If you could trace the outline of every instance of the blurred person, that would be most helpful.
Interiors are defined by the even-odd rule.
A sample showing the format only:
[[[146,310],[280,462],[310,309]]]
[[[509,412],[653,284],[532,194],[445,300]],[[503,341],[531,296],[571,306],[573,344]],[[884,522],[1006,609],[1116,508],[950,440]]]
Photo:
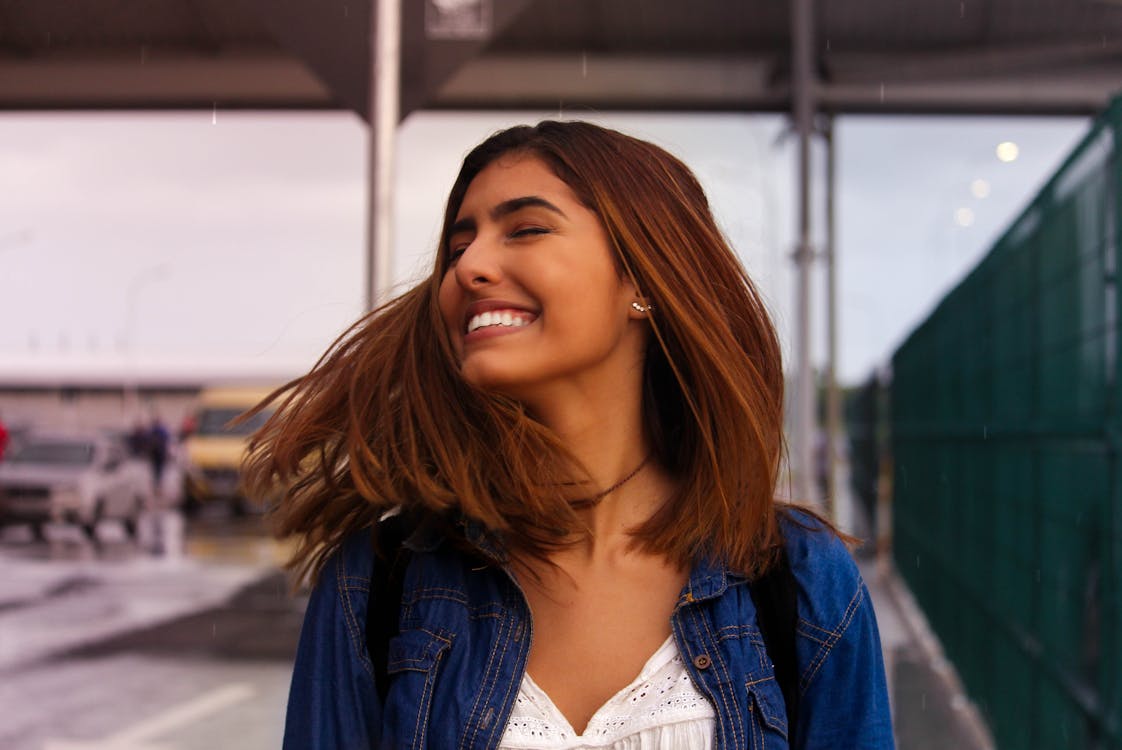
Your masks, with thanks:
[[[893,742],[879,638],[869,595],[840,535],[813,514],[774,499],[782,451],[783,376],[777,335],[756,289],[718,229],[697,179],[681,161],[654,145],[588,123],[544,122],[499,132],[467,154],[448,199],[433,272],[425,281],[358,321],[309,373],[272,394],[278,411],[254,437],[245,467],[250,489],[261,495],[284,488],[272,518],[278,535],[298,540],[291,566],[316,581],[306,613],[289,698],[284,747],[292,749],[381,747],[560,748],[892,748]]]
[[[133,425],[127,436],[127,447],[131,456],[135,458],[147,458],[149,438],[149,431],[141,420],[136,420]]]
[[[145,447],[151,470],[154,494],[158,498],[162,493],[162,481],[164,472],[169,456],[170,433],[160,418],[156,416],[152,420],[146,435],[146,442]]]

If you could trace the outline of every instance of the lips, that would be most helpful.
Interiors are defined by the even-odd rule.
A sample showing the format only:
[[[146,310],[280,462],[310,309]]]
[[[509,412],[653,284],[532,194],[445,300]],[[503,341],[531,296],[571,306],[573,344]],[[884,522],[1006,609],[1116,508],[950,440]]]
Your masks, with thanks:
[[[514,328],[524,327],[533,321],[534,316],[524,311],[507,309],[481,313],[470,318],[466,328],[468,334],[480,329],[495,326]]]
[[[488,330],[501,331],[505,329],[511,331],[524,327],[534,322],[539,317],[537,313],[524,307],[508,302],[497,300],[484,300],[472,304],[468,307],[465,317],[464,331],[465,335],[470,335],[479,331]]]

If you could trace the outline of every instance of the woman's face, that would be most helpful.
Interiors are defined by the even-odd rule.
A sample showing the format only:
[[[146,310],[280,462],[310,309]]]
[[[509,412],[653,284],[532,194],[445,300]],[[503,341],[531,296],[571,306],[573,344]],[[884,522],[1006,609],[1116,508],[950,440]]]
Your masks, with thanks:
[[[641,362],[645,328],[631,322],[640,316],[630,306],[636,298],[634,287],[620,275],[602,223],[540,159],[526,155],[507,155],[491,163],[471,181],[449,236],[449,263],[440,288],[440,309],[465,380],[478,387],[500,392],[526,402],[563,396],[564,392],[617,388]]]

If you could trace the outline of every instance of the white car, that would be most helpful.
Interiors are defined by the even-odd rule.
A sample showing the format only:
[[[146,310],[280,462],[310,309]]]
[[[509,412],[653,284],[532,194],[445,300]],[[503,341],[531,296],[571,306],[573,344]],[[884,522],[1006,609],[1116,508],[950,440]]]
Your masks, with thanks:
[[[52,521],[78,524],[92,540],[95,536],[97,524],[104,519],[119,519],[129,535],[135,535],[138,518],[150,500],[152,483],[145,463],[129,459],[122,445],[102,435],[76,436],[31,435],[12,448],[0,463],[0,526],[18,523],[29,523],[36,538],[43,538],[43,525]]]

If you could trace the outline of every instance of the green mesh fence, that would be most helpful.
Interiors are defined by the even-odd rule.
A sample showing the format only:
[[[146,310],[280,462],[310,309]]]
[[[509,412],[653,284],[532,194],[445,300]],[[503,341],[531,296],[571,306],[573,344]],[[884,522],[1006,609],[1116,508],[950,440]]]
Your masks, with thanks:
[[[891,398],[896,562],[975,701],[981,706],[1000,749],[1122,748],[1122,504],[1122,411],[1119,407],[1119,295],[1117,289],[1122,182],[1118,146],[1122,133],[1122,99],[1118,99],[987,256],[894,354]]]

